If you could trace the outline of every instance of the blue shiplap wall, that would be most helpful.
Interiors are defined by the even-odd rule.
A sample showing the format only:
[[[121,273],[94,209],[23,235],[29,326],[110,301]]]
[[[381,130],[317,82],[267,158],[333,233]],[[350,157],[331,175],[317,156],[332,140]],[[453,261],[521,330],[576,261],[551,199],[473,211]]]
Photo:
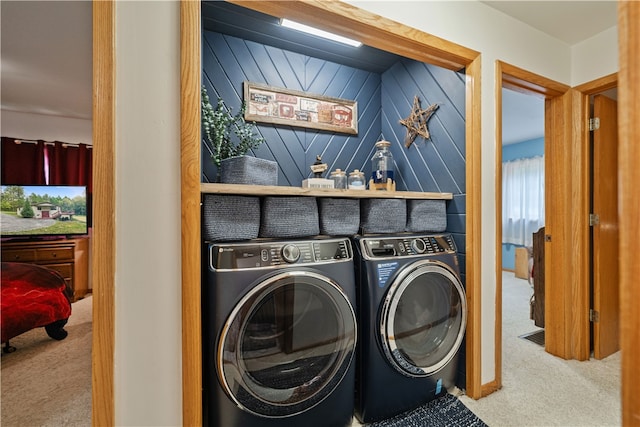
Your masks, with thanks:
[[[277,161],[279,166],[278,185],[300,186],[302,181],[312,175],[310,168],[318,154],[331,170],[338,168],[345,170],[362,169],[368,165],[370,149],[380,136],[381,76],[377,74],[357,69],[221,34],[204,31],[203,36],[203,82],[213,103],[220,96],[233,111],[239,111],[243,95],[243,80],[317,94],[354,100],[358,102],[358,135],[352,135],[317,131],[301,128],[258,124],[259,131],[267,142],[254,151],[255,156]],[[211,162],[209,148],[203,143],[203,155],[202,175],[203,182],[215,182],[216,170]]]
[[[307,129],[258,123],[258,129],[267,142],[254,151],[255,156],[277,161],[279,166],[278,185],[300,186],[303,179],[312,175],[309,167],[319,154],[332,171],[337,168],[349,171],[356,169],[363,170],[367,176],[371,173],[370,159],[373,154],[375,142],[383,138],[392,142],[398,190],[437,192],[452,192],[455,199],[447,204],[448,230],[453,233],[461,255],[461,268],[464,281],[466,191],[465,184],[465,89],[464,74],[407,59],[403,59],[381,74],[366,71],[210,31],[203,31],[202,56],[203,80],[213,104],[220,96],[233,111],[239,110],[243,96],[243,80],[329,96],[356,100],[358,104],[358,135],[341,134]],[[415,94],[420,97],[422,109],[436,102],[439,106],[427,124],[432,137],[428,141],[419,136],[409,149],[404,146],[406,128],[399,123],[400,119],[410,115]],[[203,142],[202,182],[215,182],[217,170],[210,160],[210,148]]]
[[[455,199],[447,204],[448,231],[453,234],[460,254],[461,274],[465,280],[466,191],[465,182],[465,91],[464,74],[403,58],[382,75],[382,136],[393,143],[391,149],[395,160],[397,188],[401,190],[435,192],[452,192]],[[412,110],[416,94],[419,98],[422,109],[437,103],[438,108],[428,121],[428,128],[431,137],[427,140],[418,136],[408,149],[405,145],[406,128],[399,123],[400,118],[407,118]]]
[[[375,142],[382,139],[391,140],[395,164],[397,190],[436,192],[451,192],[455,196],[447,204],[448,231],[452,233],[459,251],[462,280],[466,284],[465,264],[466,254],[465,238],[466,200],[465,173],[465,87],[464,73],[452,71],[407,59],[403,59],[381,74],[365,71],[210,31],[203,31],[203,82],[213,103],[219,96],[235,111],[239,110],[243,96],[243,80],[329,96],[356,100],[358,104],[358,136],[258,123],[258,130],[267,141],[252,154],[258,157],[277,161],[279,168],[278,185],[300,186],[302,180],[312,175],[309,167],[319,154],[332,171],[338,168],[349,171],[360,168],[368,177],[371,172],[370,158],[375,150]],[[440,106],[427,124],[432,137],[428,141],[419,136],[409,149],[404,147],[406,129],[398,121],[410,115],[415,94],[420,97],[422,109],[436,103]],[[203,142],[202,182],[215,182],[216,169],[210,160],[209,147]],[[464,345],[461,360],[459,385],[465,385]]]

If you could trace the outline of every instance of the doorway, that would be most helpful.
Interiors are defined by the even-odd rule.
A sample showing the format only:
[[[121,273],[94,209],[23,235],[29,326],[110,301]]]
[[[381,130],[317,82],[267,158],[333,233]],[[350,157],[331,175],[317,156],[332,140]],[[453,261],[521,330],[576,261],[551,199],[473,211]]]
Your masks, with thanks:
[[[545,195],[544,120],[545,102],[543,96],[518,92],[507,88],[502,88],[502,256],[503,280],[502,297],[504,302],[503,321],[505,327],[503,339],[504,348],[527,349],[518,342],[525,339],[544,346],[544,292],[540,285],[544,283],[544,270],[533,255],[544,247],[533,236],[541,233],[545,223]]]
[[[502,116],[503,106],[503,90],[508,89],[524,96],[534,96],[544,99],[544,134],[543,153],[547,154],[550,143],[554,140],[561,142],[556,145],[566,144],[567,125],[563,121],[553,120],[553,109],[558,114],[565,110],[567,106],[558,101],[565,99],[569,87],[497,60],[496,105],[496,145],[502,148],[503,140],[503,120]],[[502,314],[503,304],[502,298],[503,286],[502,279],[503,257],[502,208],[503,204],[502,183],[502,163],[503,159],[502,150],[498,149],[496,153],[496,285],[497,302],[496,307],[496,382],[499,388],[502,384],[503,322]],[[565,340],[564,336],[556,330],[545,336],[545,347],[548,351],[548,341],[559,340]],[[547,200],[549,192],[545,192],[545,206],[546,212],[550,212]],[[558,190],[565,194],[570,193],[570,186]],[[554,176],[549,174],[545,159],[545,177]],[[545,222],[549,219],[549,215],[545,215]]]
[[[496,98],[498,129],[502,129],[502,87],[510,88],[526,93],[542,94],[545,99],[545,175],[548,182],[553,182],[553,191],[547,191],[545,198],[546,211],[544,240],[545,252],[545,282],[560,284],[546,289],[545,300],[553,304],[546,304],[545,313],[547,332],[545,336],[545,351],[564,359],[588,360],[590,355],[590,326],[589,319],[590,301],[588,284],[591,276],[590,237],[589,217],[591,196],[590,172],[589,131],[586,125],[589,113],[589,96],[616,87],[618,77],[614,74],[573,89],[504,63],[498,62],[498,80]],[[502,241],[501,188],[496,187],[497,243]],[[501,299],[497,305],[496,337],[502,337]],[[501,374],[502,342],[496,341],[497,357],[496,370]],[[497,291],[499,300],[502,292],[501,273],[497,271]],[[501,247],[497,251],[498,269],[502,267]],[[501,185],[501,169],[497,169],[497,185]],[[497,165],[502,163],[501,153],[497,150]],[[498,132],[498,143],[502,143],[502,134]],[[560,212],[571,212],[571,215],[561,215]],[[575,123],[585,124],[574,129]]]

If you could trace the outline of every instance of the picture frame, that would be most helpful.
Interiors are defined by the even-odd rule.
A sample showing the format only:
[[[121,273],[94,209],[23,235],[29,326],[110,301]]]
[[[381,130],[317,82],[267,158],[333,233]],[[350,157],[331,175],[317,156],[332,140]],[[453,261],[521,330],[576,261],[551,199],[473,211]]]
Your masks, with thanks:
[[[307,128],[342,133],[357,135],[358,129],[357,101],[314,94],[245,81],[243,82],[244,90],[244,99],[246,107],[244,118],[249,121]]]

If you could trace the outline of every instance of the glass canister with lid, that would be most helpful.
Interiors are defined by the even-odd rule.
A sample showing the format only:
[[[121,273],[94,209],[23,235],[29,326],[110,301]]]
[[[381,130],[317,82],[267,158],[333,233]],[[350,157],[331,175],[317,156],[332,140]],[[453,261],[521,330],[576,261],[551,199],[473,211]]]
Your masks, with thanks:
[[[376,143],[375,145],[376,151],[371,159],[372,165],[372,174],[371,178],[374,184],[386,184],[389,179],[393,182],[394,178],[394,172],[393,157],[390,148],[391,142],[383,140]]]
[[[347,187],[347,177],[346,172],[341,170],[342,169],[336,169],[335,171],[331,172],[330,177],[334,182],[334,188],[337,189],[346,189]]]
[[[348,188],[352,190],[364,190],[366,187],[365,178],[364,173],[357,169],[349,173],[348,182]]]

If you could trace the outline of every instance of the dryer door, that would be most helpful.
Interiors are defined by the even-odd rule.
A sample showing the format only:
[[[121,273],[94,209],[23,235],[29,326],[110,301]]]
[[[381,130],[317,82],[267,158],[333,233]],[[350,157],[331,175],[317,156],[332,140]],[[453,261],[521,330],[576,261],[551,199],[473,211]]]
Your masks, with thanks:
[[[219,380],[227,394],[242,409],[260,416],[274,418],[291,416],[307,410],[320,402],[332,392],[346,374],[354,354],[357,333],[355,312],[347,297],[336,283],[322,275],[304,271],[289,271],[270,278],[257,285],[239,302],[227,320],[218,343],[216,362]]]
[[[462,343],[466,326],[466,300],[463,287],[457,275],[446,265],[435,261],[423,260],[406,266],[390,285],[382,305],[380,320],[380,336],[385,355],[391,365],[404,375],[415,377],[424,377],[437,371],[447,364],[454,356]]]

